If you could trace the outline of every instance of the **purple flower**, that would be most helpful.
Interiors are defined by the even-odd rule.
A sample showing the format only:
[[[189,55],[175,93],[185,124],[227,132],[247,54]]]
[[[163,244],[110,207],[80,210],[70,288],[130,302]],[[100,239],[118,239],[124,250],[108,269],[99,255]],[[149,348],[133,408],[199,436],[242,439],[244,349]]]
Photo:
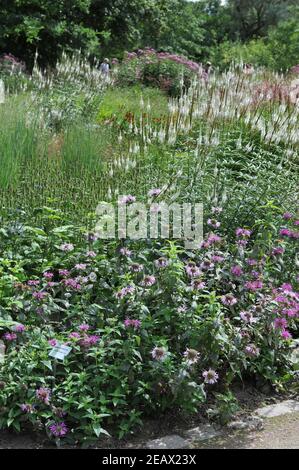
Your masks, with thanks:
[[[217,215],[221,213],[223,210],[223,208],[219,207],[212,207],[212,212],[213,214],[217,214]]]
[[[200,264],[200,268],[205,271],[210,270],[208,269],[212,269],[214,268],[214,264],[209,260],[208,259],[204,259],[202,263]]]
[[[288,220],[292,218],[293,216],[293,214],[289,212],[285,212],[283,215],[283,218],[286,220]]]
[[[68,429],[65,423],[63,422],[59,422],[61,423],[55,423],[50,425],[49,428],[50,431],[53,436],[58,437],[62,437],[66,435],[68,431]]]
[[[40,283],[40,281],[38,280],[28,280],[27,283],[29,286],[38,286]]]
[[[96,335],[92,335],[88,336],[89,335],[85,335],[80,341],[80,345],[85,348],[88,348],[95,345],[100,339],[100,336]]]
[[[77,340],[81,338],[80,334],[77,332],[71,332],[68,337],[71,339]]]
[[[213,255],[212,254],[211,259],[214,263],[220,263],[224,261],[224,257],[220,255]]]
[[[63,277],[67,277],[70,273],[69,270],[65,269],[60,269],[59,271],[59,275]]]
[[[257,260],[249,258],[246,260],[246,263],[250,266],[256,266],[258,262],[257,261]]]
[[[188,364],[194,364],[197,362],[198,362],[200,355],[198,351],[194,349],[188,348],[187,348],[183,355],[185,358]]]
[[[239,238],[249,238],[252,232],[250,232],[252,231],[247,229],[241,228],[237,228],[236,231],[236,236]]]
[[[93,251],[87,251],[86,256],[89,257],[93,258],[97,256],[97,254]]]
[[[197,277],[201,275],[201,270],[200,272],[199,266],[198,268],[194,262],[190,262],[185,266],[185,270],[188,276],[191,277]]]
[[[276,318],[274,321],[274,328],[277,329],[281,329],[283,330],[287,328],[288,324],[287,320],[284,318]]]
[[[65,243],[60,246],[60,250],[64,251],[65,252],[70,252],[74,250],[74,245],[70,243]]]
[[[84,331],[88,331],[90,329],[90,325],[89,325],[85,323],[81,324],[80,324],[78,328],[80,329],[78,330]]]
[[[25,413],[32,413],[34,410],[34,406],[30,404],[21,404],[20,406],[21,410]]]
[[[223,304],[224,305],[228,306],[232,306],[236,304],[237,303],[237,299],[231,294],[230,293],[221,297],[221,301]]]
[[[51,391],[50,389],[44,387],[40,387],[40,388],[36,390],[36,397],[41,401],[48,405],[50,401]]]
[[[206,283],[198,279],[194,279],[191,284],[191,288],[194,290],[201,290],[205,288],[206,287]]]
[[[214,219],[208,219],[207,224],[212,227],[215,228],[215,229],[220,227],[221,223],[218,221]]]
[[[204,381],[205,383],[213,385],[214,384],[218,381],[219,376],[217,372],[211,369],[210,369],[203,372],[202,375],[204,377]]]
[[[129,248],[123,247],[120,249],[120,253],[123,257],[124,256],[130,257],[132,253],[131,250],[127,249]]]
[[[54,276],[55,275],[51,272],[48,271],[43,273],[44,278],[49,279],[51,280]]]
[[[116,292],[115,296],[120,299],[121,299],[127,295],[133,294],[135,290],[135,287],[129,285],[129,286],[122,288],[120,291]]]
[[[130,266],[130,270],[133,272],[141,272],[143,269],[143,265],[141,264],[134,263]]]
[[[284,249],[283,247],[277,247],[273,248],[271,255],[272,254],[273,256],[277,256],[283,254],[285,250]]]
[[[231,273],[236,276],[238,277],[242,275],[243,273],[243,271],[241,267],[237,265],[231,267]]]
[[[156,267],[160,269],[164,268],[168,266],[169,262],[166,258],[162,257],[158,259],[154,261],[154,263]]]
[[[57,343],[57,340],[55,339],[50,339],[49,341],[48,339],[48,344],[53,347],[55,347]]]
[[[14,331],[18,333],[22,333],[24,332],[26,328],[23,324],[19,323],[20,324],[15,325],[13,328]]]
[[[126,204],[135,202],[136,200],[135,196],[129,195],[125,195],[123,196],[119,199],[119,203],[122,204]]]
[[[251,312],[241,311],[240,314],[240,318],[245,322],[251,324],[256,322],[257,320],[258,319],[254,318],[252,313]]]
[[[85,270],[87,266],[87,265],[83,263],[80,263],[75,265],[75,269],[80,270]]]
[[[10,342],[15,340],[17,339],[17,335],[14,333],[5,333],[3,337],[4,337],[5,340],[10,341]]]
[[[162,191],[162,189],[158,188],[154,188],[152,189],[148,192],[148,196],[151,197],[156,197],[160,195]]]
[[[145,275],[141,283],[142,286],[146,287],[150,287],[156,283],[156,279],[155,276],[149,275]]]
[[[255,291],[263,288],[263,282],[259,280],[254,280],[256,281],[247,281],[245,284],[245,288],[251,291]]]
[[[286,228],[282,228],[281,230],[280,228],[279,234],[282,236],[290,237],[292,233],[291,230],[290,230]]]
[[[245,348],[244,350],[246,354],[247,355],[251,357],[256,357],[258,356],[260,352],[259,348],[255,347],[257,346],[253,344],[248,344]]]
[[[126,318],[124,322],[124,326],[127,328],[129,327],[133,327],[135,329],[139,329],[141,325],[141,321],[136,319],[132,319]]]
[[[37,292],[33,292],[32,294],[35,299],[39,300],[43,300],[48,294],[48,293],[43,291],[39,291]]]
[[[282,338],[287,340],[292,338],[292,336],[290,332],[288,330],[284,329],[281,334]]]

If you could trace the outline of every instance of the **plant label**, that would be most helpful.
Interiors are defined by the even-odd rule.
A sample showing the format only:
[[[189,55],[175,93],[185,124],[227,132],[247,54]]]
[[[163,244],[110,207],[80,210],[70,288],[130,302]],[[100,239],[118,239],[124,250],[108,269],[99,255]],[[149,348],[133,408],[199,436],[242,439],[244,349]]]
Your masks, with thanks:
[[[50,351],[49,356],[50,356],[56,359],[64,360],[64,359],[70,352],[72,348],[61,343],[57,343],[57,345]]]

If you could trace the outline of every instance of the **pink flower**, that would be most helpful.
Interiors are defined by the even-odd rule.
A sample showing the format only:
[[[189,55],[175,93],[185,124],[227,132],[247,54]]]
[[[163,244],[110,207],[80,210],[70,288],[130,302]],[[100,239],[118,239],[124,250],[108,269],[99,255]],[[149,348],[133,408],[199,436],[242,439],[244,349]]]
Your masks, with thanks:
[[[50,401],[51,391],[50,389],[44,387],[40,387],[40,388],[36,390],[36,397],[41,401],[48,405]]]
[[[214,384],[218,381],[219,376],[217,372],[211,369],[210,369],[203,372],[202,375],[204,377],[204,381],[205,383],[213,385]]]
[[[48,272],[44,272],[43,275],[46,279],[51,279],[55,276],[54,275],[52,272],[46,271]]]
[[[231,294],[227,294],[221,297],[221,301],[223,304],[224,305],[228,306],[232,306],[236,304],[237,303],[237,299]]]
[[[201,272],[199,268],[198,268],[194,262],[189,262],[185,267],[186,272],[189,277],[196,277],[200,276]]]
[[[286,220],[288,220],[292,218],[293,216],[293,214],[289,212],[285,212],[283,215],[283,218]]]
[[[68,429],[65,423],[63,422],[59,422],[61,423],[55,423],[50,425],[49,428],[50,431],[53,436],[58,437],[62,437],[66,435],[68,431]]]
[[[211,226],[216,229],[217,228],[219,228],[221,224],[220,222],[214,219],[208,219],[207,224]]]
[[[97,256],[97,254],[93,251],[87,251],[86,256],[89,257],[93,258]]]
[[[80,263],[75,265],[75,269],[80,270],[85,270],[87,266],[87,265],[83,263]]]
[[[148,192],[148,196],[151,197],[156,197],[160,195],[162,191],[162,189],[158,188],[154,188],[152,189]]]
[[[24,332],[26,328],[23,324],[19,323],[20,324],[15,325],[13,328],[14,331],[18,333],[22,333]]]
[[[67,277],[70,273],[69,270],[65,269],[60,269],[59,271],[59,275],[63,277]]]
[[[283,247],[277,247],[273,248],[273,249],[271,253],[273,256],[277,256],[283,254],[285,250],[284,249]]]
[[[126,204],[135,202],[136,200],[135,196],[129,195],[125,195],[123,196],[119,199],[119,203],[122,204]]]
[[[57,343],[57,340],[55,339],[50,339],[49,341],[48,339],[48,344],[53,347],[55,347]]]
[[[258,356],[260,352],[259,348],[255,347],[257,346],[253,344],[248,344],[245,348],[245,350],[244,350],[247,355],[251,357],[256,357]]]
[[[120,250],[120,254],[124,256],[130,257],[132,253],[128,248],[124,247],[123,246]]]
[[[242,228],[237,228],[236,231],[236,236],[240,238],[249,238],[252,232],[250,230]]]
[[[84,323],[78,326],[79,330],[83,331],[87,331],[91,328],[90,327],[88,324]]]
[[[5,333],[4,335],[4,339],[10,342],[15,340],[17,339],[17,335],[14,333]]]
[[[188,364],[194,364],[198,362],[200,355],[198,351],[194,349],[187,348],[185,352],[183,354]]]
[[[124,322],[124,326],[127,328],[129,327],[133,327],[135,329],[139,329],[141,325],[141,321],[136,319],[132,319],[126,318]]]
[[[284,318],[276,318],[274,321],[274,328],[276,329],[280,329],[284,330],[288,325],[288,323],[286,319]]]
[[[156,279],[155,276],[149,275],[145,275],[141,283],[142,286],[146,287],[150,287],[156,283]]]
[[[259,280],[255,280],[257,281],[247,281],[245,284],[245,288],[251,291],[255,291],[263,288],[263,282]]]
[[[281,334],[283,339],[286,339],[287,340],[292,338],[292,336],[288,330],[284,329]]]
[[[243,271],[241,267],[237,265],[233,266],[232,265],[231,272],[232,274],[238,277],[242,275],[243,273]]]

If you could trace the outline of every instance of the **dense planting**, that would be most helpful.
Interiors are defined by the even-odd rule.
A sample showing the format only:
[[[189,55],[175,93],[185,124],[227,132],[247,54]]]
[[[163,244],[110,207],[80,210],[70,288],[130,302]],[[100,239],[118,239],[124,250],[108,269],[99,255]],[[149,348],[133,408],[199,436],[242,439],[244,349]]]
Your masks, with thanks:
[[[168,411],[195,413],[213,396],[219,403],[218,417],[225,422],[238,405],[231,391],[236,382],[261,380],[281,391],[296,379],[297,360],[292,353],[298,330],[299,301],[296,245],[298,241],[298,219],[296,212],[298,160],[298,124],[297,87],[290,77],[259,70],[247,75],[239,65],[224,73],[205,74],[196,64],[178,55],[158,53],[152,49],[129,55],[122,63],[115,63],[108,81],[80,55],[72,59],[64,56],[54,72],[45,74],[36,67],[30,77],[20,68],[1,75],[6,89],[4,103],[0,104],[1,196],[0,262],[0,428],[42,431],[57,442],[91,444],[104,435],[123,437],[136,430],[146,416]],[[180,239],[102,240],[95,234],[96,206],[102,200],[115,202],[121,194],[127,207],[135,200],[142,202],[204,202],[204,241],[194,250],[187,250]],[[69,347],[64,358],[55,355],[55,345]]]

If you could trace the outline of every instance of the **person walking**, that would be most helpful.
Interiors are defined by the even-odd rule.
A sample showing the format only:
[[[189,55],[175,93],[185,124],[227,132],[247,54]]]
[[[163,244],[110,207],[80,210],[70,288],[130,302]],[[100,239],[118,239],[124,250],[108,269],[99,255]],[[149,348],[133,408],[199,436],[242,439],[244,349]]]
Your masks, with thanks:
[[[103,75],[104,77],[108,78],[108,77],[110,73],[110,65],[108,57],[107,59],[106,57],[100,65],[100,71]]]

